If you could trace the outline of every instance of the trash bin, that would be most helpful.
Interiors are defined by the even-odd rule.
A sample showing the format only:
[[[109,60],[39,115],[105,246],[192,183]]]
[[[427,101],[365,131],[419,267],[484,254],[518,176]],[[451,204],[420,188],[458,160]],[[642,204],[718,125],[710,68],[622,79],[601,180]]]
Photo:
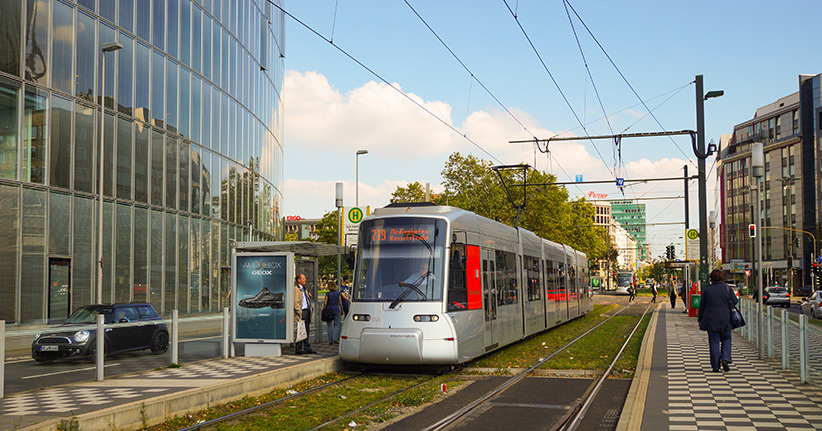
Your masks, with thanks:
[[[692,293],[690,296],[690,303],[689,314],[688,312],[689,317],[696,317],[698,313],[699,308],[701,299],[701,294]]]

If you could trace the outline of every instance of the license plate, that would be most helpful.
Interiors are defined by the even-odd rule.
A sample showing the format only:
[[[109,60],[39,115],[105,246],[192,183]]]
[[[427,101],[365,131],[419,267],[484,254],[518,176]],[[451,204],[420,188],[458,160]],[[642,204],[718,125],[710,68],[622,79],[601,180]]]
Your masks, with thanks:
[[[59,350],[59,346],[53,345],[46,345],[44,346],[40,346],[40,351],[57,351]]]

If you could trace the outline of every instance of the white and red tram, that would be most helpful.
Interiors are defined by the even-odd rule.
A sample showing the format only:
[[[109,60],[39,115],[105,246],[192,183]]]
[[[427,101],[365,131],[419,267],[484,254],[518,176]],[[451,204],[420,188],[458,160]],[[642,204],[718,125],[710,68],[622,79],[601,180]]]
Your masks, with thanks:
[[[432,365],[463,363],[489,352],[587,313],[593,308],[588,291],[588,260],[586,255],[569,247],[540,238],[530,231],[514,228],[458,208],[425,204],[393,204],[376,211],[361,222],[350,311],[342,326],[339,355],[343,360],[358,363]]]

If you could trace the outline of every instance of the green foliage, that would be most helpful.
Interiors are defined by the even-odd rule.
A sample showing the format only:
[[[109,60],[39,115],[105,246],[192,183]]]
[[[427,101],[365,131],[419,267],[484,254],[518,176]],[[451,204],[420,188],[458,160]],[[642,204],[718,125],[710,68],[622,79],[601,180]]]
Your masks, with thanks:
[[[425,200],[425,188],[420,182],[413,182],[404,187],[398,187],[392,194],[390,201],[392,203],[399,203],[422,202]]]
[[[329,211],[324,214],[322,218],[318,223],[316,229],[318,236],[317,242],[329,244],[337,244],[339,234],[338,217],[336,211]],[[319,258],[318,264],[319,268],[319,275],[322,280],[336,280],[337,272],[337,256],[324,256]],[[350,275],[350,271],[345,263],[345,256],[342,256],[340,265],[341,275]]]

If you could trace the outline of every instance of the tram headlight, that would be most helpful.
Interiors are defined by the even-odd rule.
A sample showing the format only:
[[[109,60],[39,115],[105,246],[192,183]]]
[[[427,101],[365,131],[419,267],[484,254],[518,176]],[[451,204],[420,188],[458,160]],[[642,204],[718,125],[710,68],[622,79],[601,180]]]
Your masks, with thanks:
[[[369,321],[371,320],[371,316],[367,314],[354,314],[351,318],[355,321]]]
[[[438,315],[415,315],[413,318],[415,322],[436,322],[440,319]]]

